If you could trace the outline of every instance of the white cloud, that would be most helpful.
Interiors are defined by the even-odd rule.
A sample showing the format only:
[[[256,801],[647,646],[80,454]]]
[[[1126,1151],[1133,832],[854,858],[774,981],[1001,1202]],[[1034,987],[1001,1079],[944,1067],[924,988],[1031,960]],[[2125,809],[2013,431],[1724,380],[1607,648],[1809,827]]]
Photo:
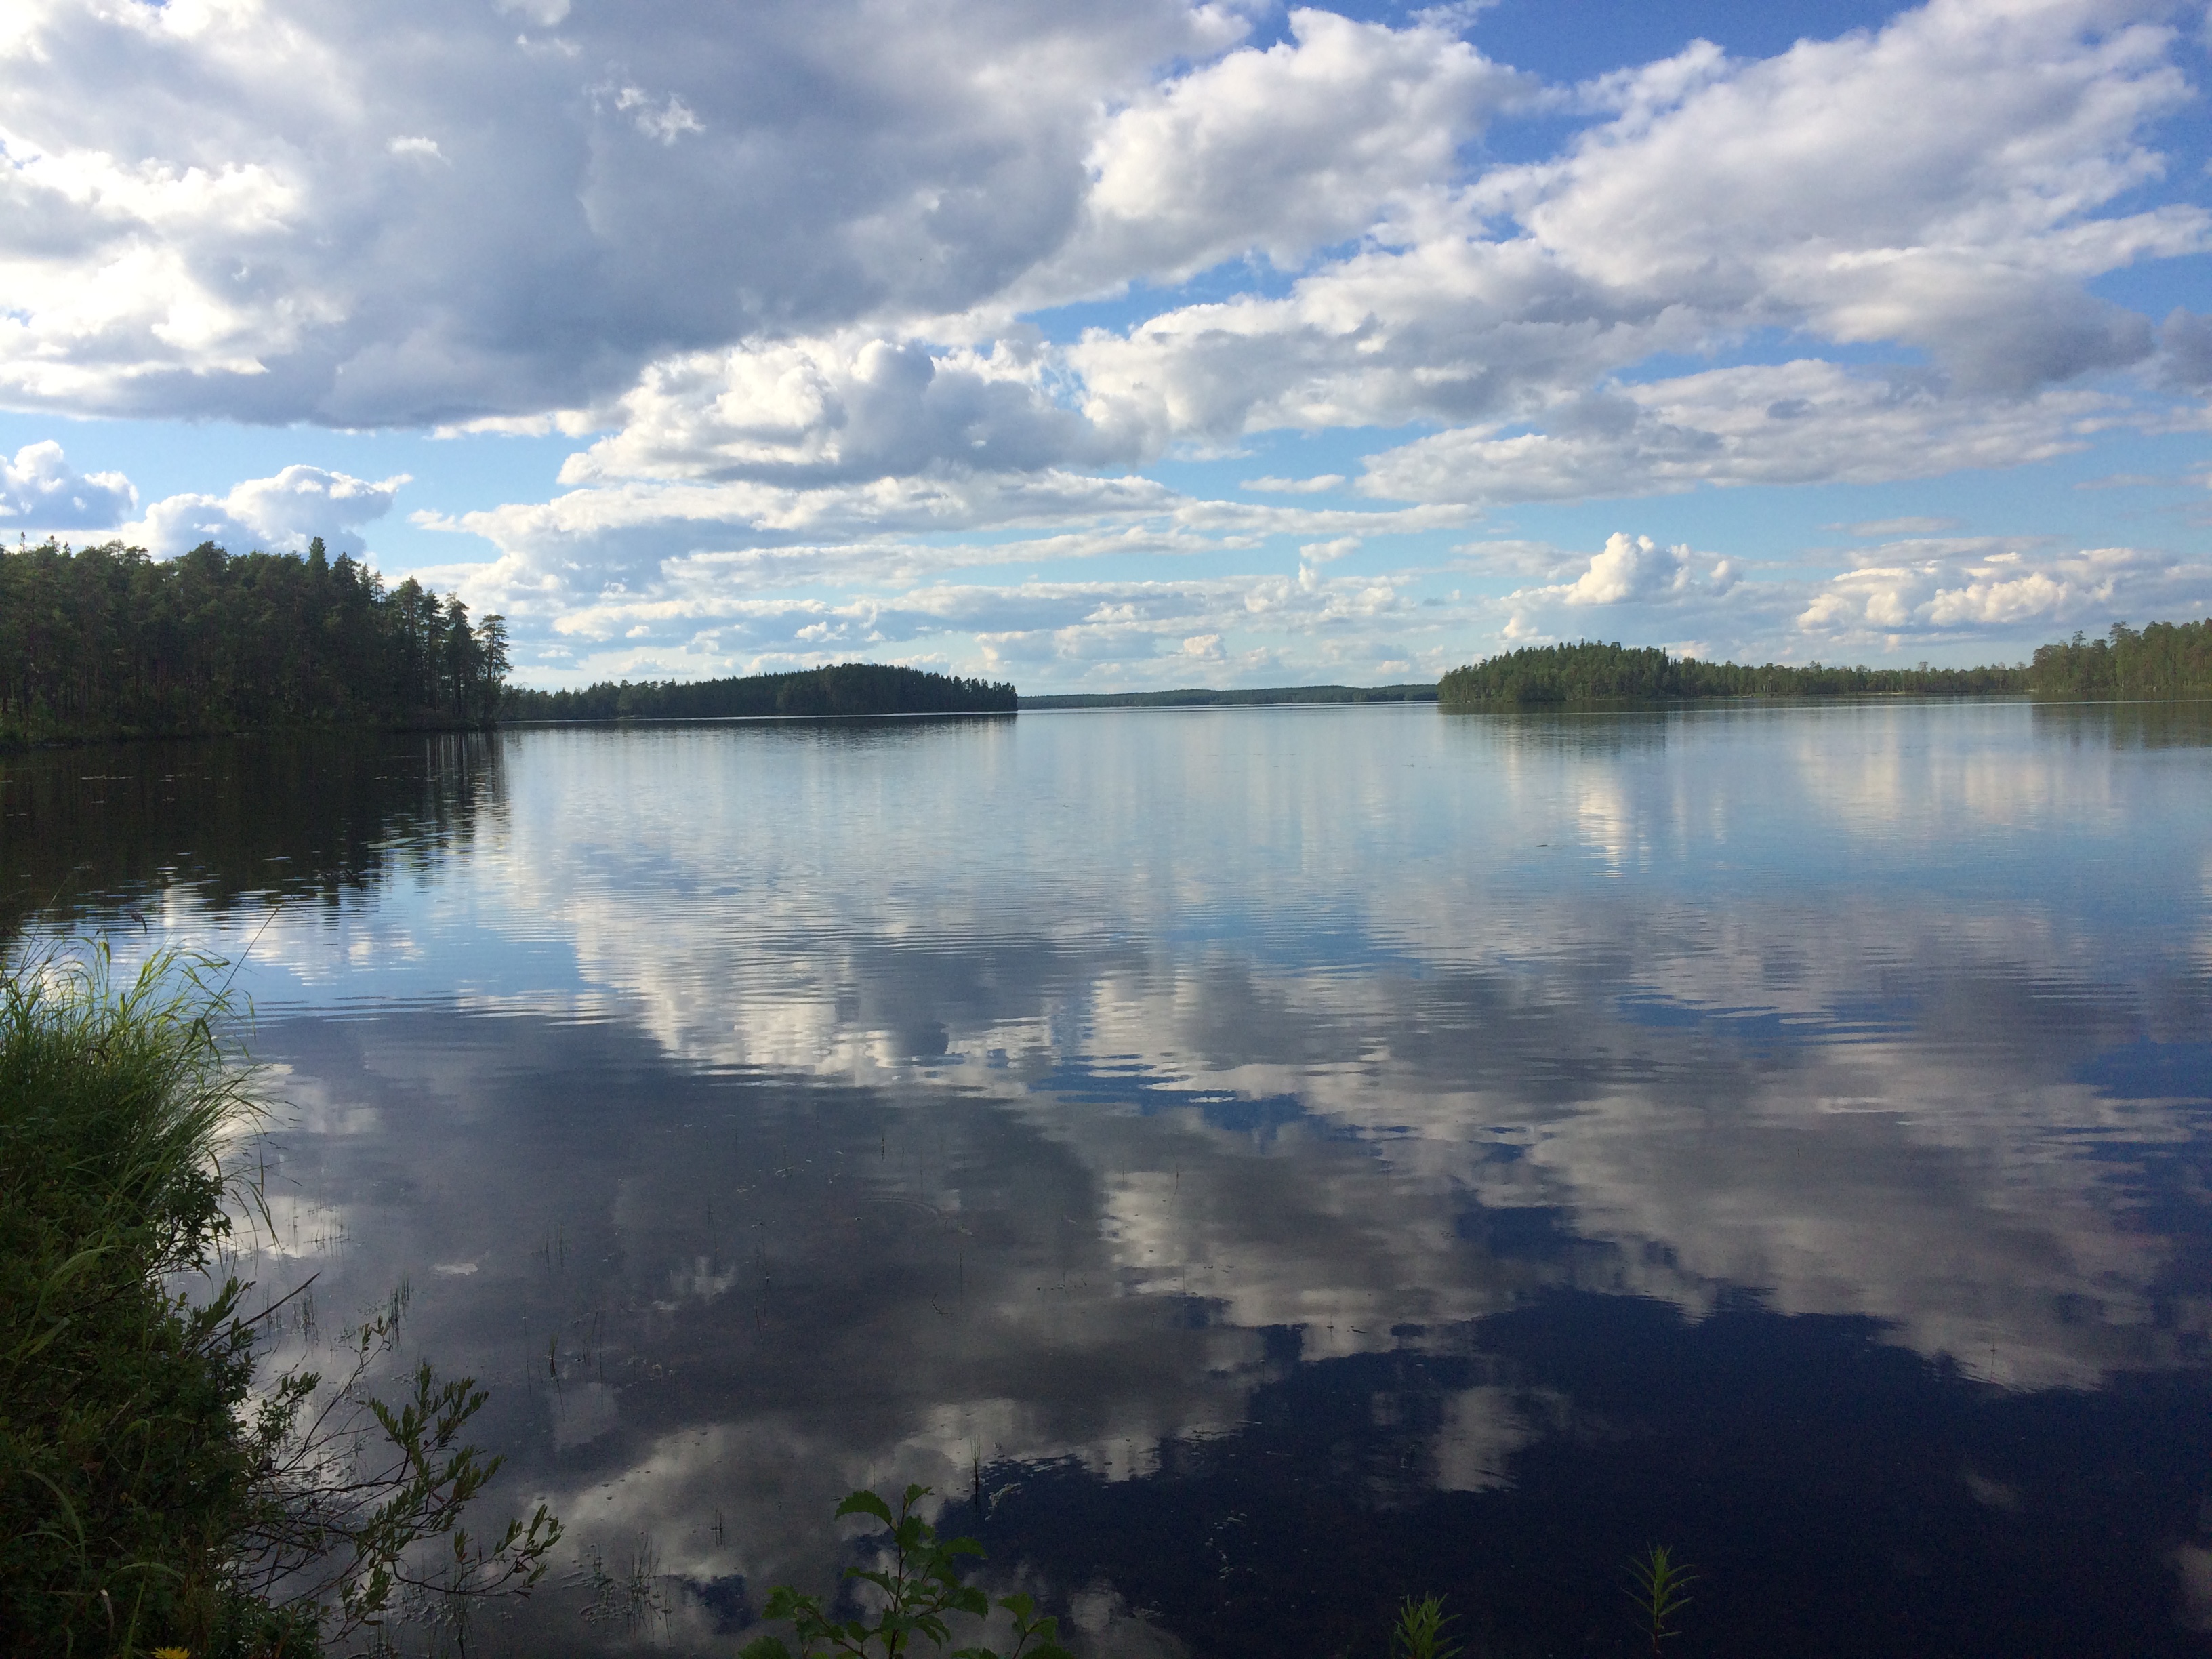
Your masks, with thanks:
[[[1565,603],[1579,605],[1607,605],[1680,596],[1687,590],[1692,578],[1690,552],[1686,544],[1661,549],[1648,536],[1633,538],[1615,532],[1586,569],[1561,595]]]
[[[2154,551],[2112,546],[2056,554],[2038,549],[1965,541],[1958,544],[1905,544],[1887,550],[1890,556],[1834,578],[1819,587],[1796,621],[1800,631],[1856,647],[1914,638],[1965,637],[1984,632],[2037,640],[2082,626],[2099,631],[2112,622],[2186,612],[2191,599],[2202,601],[2212,568]]]
[[[655,363],[618,405],[619,430],[568,460],[562,481],[580,483],[622,478],[752,479],[823,483],[924,473],[934,469],[1035,472],[1065,465],[1100,465],[1137,459],[1134,449],[1053,400],[1042,353],[1013,342],[1000,342],[993,350],[933,350],[921,343],[858,334],[740,347]]]
[[[707,129],[694,111],[673,93],[659,100],[641,88],[626,85],[614,94],[614,107],[630,115],[637,131],[665,145],[673,145],[682,136],[703,132]]]
[[[1261,493],[1320,494],[1342,488],[1346,481],[1343,475],[1331,473],[1304,478],[1291,478],[1268,476],[1240,481],[1238,488]]]
[[[1591,607],[1637,608],[1650,614],[1692,611],[1709,614],[1724,605],[1742,581],[1741,569],[1732,559],[1694,554],[1688,545],[1662,546],[1649,537],[1614,532],[1598,552],[1586,560],[1550,561],[1556,574],[1572,577],[1514,591],[1501,603],[1509,617],[1505,633],[1513,641],[1559,635],[1587,627],[1586,622],[1568,622],[1568,614]],[[1528,568],[1530,550],[1519,544],[1507,544],[1504,568]],[[1762,584],[1759,592],[1748,596],[1756,610],[1780,589],[1778,584]],[[1686,619],[1676,614],[1662,625],[1670,637],[1678,637]]]
[[[1092,148],[1082,224],[1066,250],[1027,285],[1040,293],[1109,289],[1138,276],[1176,282],[1224,261],[1256,252],[1279,268],[1296,268],[1313,249],[1365,234],[1412,199],[1449,182],[1458,170],[1457,150],[1496,112],[1535,94],[1534,80],[1486,60],[1441,21],[1421,20],[1401,30],[1302,8],[1289,14],[1290,39],[1264,51],[1242,51],[1163,83],[1115,112]]]
[[[34,532],[110,528],[120,523],[137,505],[137,492],[128,477],[118,471],[78,474],[68,465],[61,444],[50,440],[23,446],[10,462],[0,455],[0,521]]]
[[[2140,361],[2152,348],[2148,320],[2090,295],[2086,279],[2142,259],[2199,252],[2212,245],[2212,217],[2185,202],[2102,217],[2102,209],[2156,177],[2160,162],[2142,135],[2189,97],[2162,30],[2087,1],[2026,7],[1939,0],[1886,27],[1744,64],[1705,53],[1638,71],[1607,91],[1619,112],[1550,161],[1494,170],[1407,219],[1398,242],[1368,246],[1303,276],[1287,295],[1188,305],[1121,335],[1094,333],[1070,353],[1102,422],[1219,440],[1256,429],[1434,422],[1539,439],[1636,411],[1614,404],[1609,378],[1658,351],[1725,350],[1753,330],[1792,330],[1808,343],[1891,344],[1931,355],[1936,369],[1870,378],[1944,407],[1934,419],[1956,434],[1927,466],[2013,463],[2045,451],[2032,433],[2024,447],[2011,404],[2057,382]],[[1667,431],[1626,445],[1685,483],[1702,481],[1705,463]],[[1793,392],[1711,385],[1739,397],[1735,422],[1786,412]],[[1790,465],[1796,439],[1774,442],[1766,477],[1820,476],[1822,467]]]
[[[2017,660],[2049,639],[2081,627],[2097,633],[2115,622],[2201,613],[2212,585],[2212,563],[2141,548],[2075,549],[2033,538],[1924,538],[1888,543],[1858,553],[1856,567],[1832,575],[1747,577],[1739,561],[1616,532],[1597,555],[1583,559],[1522,543],[1503,543],[1494,556],[1482,543],[1465,549],[1474,568],[1513,574],[1540,570],[1548,580],[1516,589],[1478,612],[1498,628],[1500,644],[1528,643],[1601,635],[1730,659],[1858,660],[1970,644],[1976,660]]]
[[[448,422],[580,406],[622,392],[656,357],[891,317],[929,316],[982,304],[1058,251],[1075,228],[1108,109],[1146,95],[1159,70],[1215,58],[1246,27],[1233,9],[1152,0],[1047,11],[1012,0],[887,10],[849,0],[771,0],[735,9],[696,0],[654,8],[457,7],[422,0],[275,16],[258,6],[83,6],[72,0],[21,0],[0,67],[0,394],[19,403],[125,414],[216,415],[349,424]],[[424,167],[427,151],[392,137],[431,134],[447,167]]]
[[[1318,565],[1335,561],[1358,551],[1364,544],[1359,537],[1347,535],[1322,542],[1304,544],[1299,547],[1300,561],[1305,564]]]
[[[213,541],[235,553],[254,550],[302,552],[313,537],[322,536],[331,554],[362,554],[366,545],[356,527],[386,514],[407,477],[402,474],[374,483],[312,466],[295,465],[272,477],[240,482],[222,496],[192,494],[174,495],[150,505],[142,521],[123,528],[123,538],[163,556],[185,551],[204,541]]]
[[[1613,384],[1587,395],[1562,398],[1548,411],[1547,431],[1508,433],[1509,422],[1484,422],[1455,428],[1370,458],[1361,486],[1370,494],[1402,500],[1503,502],[1677,493],[1702,486],[1884,482],[2043,459],[2087,447],[2095,432],[2127,418],[2125,406],[2107,393],[2056,388],[2031,398],[1983,401],[1953,398],[1911,374],[1880,375],[1808,358],[1781,365],[1740,367],[1644,384]]]

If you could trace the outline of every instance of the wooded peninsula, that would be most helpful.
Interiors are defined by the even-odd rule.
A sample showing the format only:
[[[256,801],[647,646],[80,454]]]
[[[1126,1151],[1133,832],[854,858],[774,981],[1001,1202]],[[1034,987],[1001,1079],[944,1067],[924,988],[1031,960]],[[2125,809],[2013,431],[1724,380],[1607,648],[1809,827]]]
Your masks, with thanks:
[[[2139,630],[2115,623],[2106,638],[2089,641],[2081,635],[2038,648],[2030,665],[1955,669],[1928,667],[1884,669],[1826,665],[1741,665],[1671,655],[1663,649],[1590,641],[1528,647],[1448,672],[1438,683],[1438,701],[1444,709],[1683,701],[1746,696],[1823,697],[1898,695],[1952,696],[2029,694],[2047,698],[2146,698],[2212,696],[2212,619],[2191,623],[2154,623]]]
[[[508,663],[504,619],[494,615],[476,624],[458,599],[441,599],[410,577],[388,590],[373,570],[343,554],[332,561],[318,537],[305,555],[231,554],[210,542],[170,561],[115,543],[72,551],[52,543],[0,556],[0,741],[16,744],[320,726],[434,727],[482,723],[495,717]]]
[[[1014,712],[1017,693],[1012,684],[960,678],[894,665],[847,664],[807,670],[693,682],[606,683],[567,692],[507,688],[499,708],[501,719],[524,720],[672,720],[778,716],[884,715]]]

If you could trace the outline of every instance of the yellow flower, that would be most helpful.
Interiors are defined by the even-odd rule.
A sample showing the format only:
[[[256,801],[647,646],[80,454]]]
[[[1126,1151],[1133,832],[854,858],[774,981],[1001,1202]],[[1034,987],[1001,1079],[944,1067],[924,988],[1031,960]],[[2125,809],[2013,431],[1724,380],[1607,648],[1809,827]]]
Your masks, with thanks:
[[[152,1650],[152,1659],[191,1659],[189,1650],[180,1647],[161,1647]]]

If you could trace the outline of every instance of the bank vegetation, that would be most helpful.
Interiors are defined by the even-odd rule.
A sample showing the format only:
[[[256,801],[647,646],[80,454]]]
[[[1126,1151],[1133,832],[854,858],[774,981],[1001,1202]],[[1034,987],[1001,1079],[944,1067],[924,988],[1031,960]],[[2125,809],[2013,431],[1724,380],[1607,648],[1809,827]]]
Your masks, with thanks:
[[[425,1364],[389,1393],[379,1389],[404,1305],[404,1291],[343,1334],[329,1372],[266,1364],[284,1304],[249,1311],[254,1288],[225,1269],[233,1230],[257,1207],[246,1156],[223,1157],[256,1122],[251,1073],[221,1039],[234,1014],[215,963],[167,955],[125,976],[96,949],[13,957],[0,972],[0,1655],[138,1659],[168,1649],[204,1659],[285,1659],[335,1650],[402,1615],[434,1622],[487,1590],[534,1583],[561,1529],[544,1508],[488,1542],[468,1535],[463,1516],[499,1468],[462,1436],[485,1395],[469,1378],[442,1381]]]

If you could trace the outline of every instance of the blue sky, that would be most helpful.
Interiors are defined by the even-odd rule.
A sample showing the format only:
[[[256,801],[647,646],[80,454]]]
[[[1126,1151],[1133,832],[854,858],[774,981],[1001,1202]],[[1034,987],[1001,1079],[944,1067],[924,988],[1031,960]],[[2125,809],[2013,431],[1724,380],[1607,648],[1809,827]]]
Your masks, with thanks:
[[[0,525],[33,538],[296,549],[312,534],[509,617],[525,682],[717,675],[865,657],[991,675],[1033,690],[1413,678],[1520,643],[1595,636],[1759,660],[2009,661],[2057,635],[2212,608],[2212,167],[2205,7],[2109,0],[1943,0],[1923,8],[1650,1],[1322,9],[1134,0],[1049,9],[1013,0],[793,0],[264,5],[254,0],[23,0],[0,27]]]

